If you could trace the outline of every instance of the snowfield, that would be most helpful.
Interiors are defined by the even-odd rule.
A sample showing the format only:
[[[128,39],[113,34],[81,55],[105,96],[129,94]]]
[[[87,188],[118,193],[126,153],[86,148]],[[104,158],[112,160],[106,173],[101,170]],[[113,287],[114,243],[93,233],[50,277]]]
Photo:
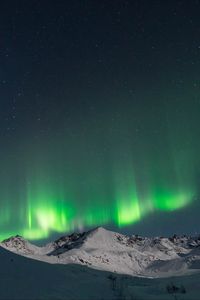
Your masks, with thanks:
[[[33,245],[19,236],[12,237],[0,243],[0,299],[124,299],[146,299],[200,299],[200,239],[185,236],[181,237],[164,238],[160,237],[154,238],[146,238],[138,236],[126,236],[100,227],[84,233],[76,233],[62,237],[57,240],[42,247]]]

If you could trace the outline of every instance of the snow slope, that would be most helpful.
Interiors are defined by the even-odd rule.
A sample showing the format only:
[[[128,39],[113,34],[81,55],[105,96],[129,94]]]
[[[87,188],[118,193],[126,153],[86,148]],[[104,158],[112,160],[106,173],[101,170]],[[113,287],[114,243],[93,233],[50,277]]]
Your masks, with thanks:
[[[102,299],[113,298],[113,292],[110,288],[110,284],[108,279],[92,269],[85,269],[84,267],[76,265],[65,265],[49,264],[24,257],[8,251],[0,247],[0,299],[35,299],[39,300],[48,299],[95,299]],[[104,288],[102,291],[102,285]]]
[[[199,300],[200,296],[200,274],[186,276],[156,279],[152,279],[119,274],[92,269],[85,266],[72,264],[63,265],[59,264],[50,264],[35,260],[19,255],[0,247],[0,299],[3,300],[36,300],[53,300],[55,299],[64,300],[68,299],[73,300],[116,300],[122,299],[131,300],[171,300],[176,299],[195,300]]]

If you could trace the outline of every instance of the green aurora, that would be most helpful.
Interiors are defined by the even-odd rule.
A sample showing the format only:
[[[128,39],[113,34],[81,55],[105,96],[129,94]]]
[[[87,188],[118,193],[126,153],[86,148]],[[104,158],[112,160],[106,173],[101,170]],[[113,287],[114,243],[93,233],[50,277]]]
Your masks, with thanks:
[[[21,221],[19,216],[15,216],[15,224],[24,222],[24,227],[17,229],[12,229],[0,235],[1,240],[6,238],[9,236],[19,234],[31,240],[47,238],[53,231],[61,233],[71,231],[78,228],[91,227],[99,225],[104,225],[113,223],[120,227],[138,222],[144,217],[156,210],[173,211],[181,208],[189,204],[193,198],[193,194],[187,191],[169,193],[164,191],[159,191],[156,196],[146,203],[141,203],[134,193],[134,192],[127,197],[120,194],[119,198],[106,208],[98,204],[93,207],[88,206],[83,209],[78,209],[78,207],[74,207],[73,201],[64,203],[64,201],[55,199],[43,198],[36,201],[31,205],[27,205],[27,208],[21,214]],[[8,226],[11,218],[13,218],[14,212],[12,212],[12,208],[6,207],[1,207],[1,227]],[[45,198],[45,195],[40,196]]]
[[[65,233],[86,227],[92,227],[100,225],[108,225],[113,224],[119,227],[127,226],[136,223],[157,211],[174,211],[185,207],[192,202],[196,194],[195,187],[192,189],[185,184],[181,186],[176,182],[169,183],[169,179],[167,185],[161,183],[159,184],[146,186],[144,192],[138,182],[136,176],[133,176],[133,170],[121,168],[121,175],[116,177],[112,182],[112,188],[106,189],[102,192],[102,186],[98,194],[98,186],[93,186],[95,181],[89,190],[87,181],[80,194],[76,188],[70,190],[47,180],[38,179],[32,186],[30,182],[27,185],[26,194],[22,195],[21,207],[18,209],[8,203],[1,206],[0,215],[0,225],[3,230],[1,230],[0,239],[4,239],[9,236],[19,234],[30,240],[34,240],[47,238],[54,232],[61,233]],[[20,203],[20,198],[17,202]]]
[[[34,145],[32,139],[25,141],[22,145],[20,153],[16,153],[17,158],[22,156],[22,160],[9,157],[2,163],[2,170],[7,170],[7,174],[1,173],[0,206],[0,240],[9,236],[19,234],[30,240],[49,238],[52,233],[64,233],[102,225],[123,227],[138,223],[156,213],[163,212],[167,213],[189,207],[198,196],[198,159],[196,168],[194,157],[198,157],[198,147],[195,146],[199,129],[197,122],[198,115],[187,124],[187,111],[185,107],[184,114],[170,114],[168,126],[165,118],[157,120],[153,114],[146,119],[141,132],[134,133],[134,129],[130,125],[131,115],[126,111],[126,115],[129,122],[123,122],[123,113],[120,118],[121,131],[117,130],[111,136],[107,130],[111,124],[109,120],[101,125],[103,131],[98,136],[94,136],[91,128],[82,139],[79,133],[78,139],[73,136],[65,141],[52,139],[51,135],[46,139],[41,139]],[[163,124],[158,135],[151,127],[156,127]],[[175,127],[177,118],[180,123]],[[180,124],[185,124],[184,131]],[[131,136],[126,140],[125,138],[127,134]]]

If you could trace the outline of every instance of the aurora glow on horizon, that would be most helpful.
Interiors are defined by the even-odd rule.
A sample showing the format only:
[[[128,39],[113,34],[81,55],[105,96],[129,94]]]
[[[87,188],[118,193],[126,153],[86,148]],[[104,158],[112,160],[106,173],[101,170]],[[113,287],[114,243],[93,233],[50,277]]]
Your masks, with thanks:
[[[60,189],[55,185],[48,183],[46,186],[41,183],[32,187],[30,183],[28,185],[26,198],[22,199],[26,204],[21,207],[16,213],[14,208],[7,204],[1,207],[0,224],[1,228],[5,228],[5,232],[1,233],[0,238],[4,239],[9,236],[19,234],[31,240],[47,238],[53,232],[64,233],[79,229],[86,227],[94,227],[100,225],[114,224],[120,227],[130,225],[140,221],[143,218],[147,217],[155,211],[172,211],[180,209],[190,204],[194,198],[195,194],[195,189],[191,190],[185,186],[175,189],[171,186],[156,187],[151,190],[147,190],[142,194],[140,189],[138,189],[134,178],[130,173],[130,177],[121,177],[118,182],[116,181],[112,191],[114,193],[102,193],[102,188],[98,191],[98,187],[91,186],[88,192],[84,189],[81,194],[77,192],[78,188],[70,191],[66,188]],[[14,225],[10,225],[11,218]],[[85,204],[80,206],[80,201]],[[123,174],[127,174],[125,169]],[[95,187],[97,191],[95,194]]]
[[[188,9],[188,1],[110,1],[50,1],[47,5],[39,1],[18,1],[11,6],[5,3],[1,10],[0,27],[1,41],[0,103],[0,241],[12,235],[19,234],[30,240],[42,240],[48,238],[53,234],[69,232],[99,226],[117,227],[121,230],[133,229],[155,233],[159,225],[164,233],[178,230],[182,232],[195,232],[199,230],[200,186],[200,87],[199,79],[200,61],[199,31],[200,25],[198,1],[191,1]]]

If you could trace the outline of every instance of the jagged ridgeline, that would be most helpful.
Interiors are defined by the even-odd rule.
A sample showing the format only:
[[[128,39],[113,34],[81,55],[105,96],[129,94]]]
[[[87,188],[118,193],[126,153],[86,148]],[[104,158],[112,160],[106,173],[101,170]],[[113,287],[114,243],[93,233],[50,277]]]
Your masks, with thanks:
[[[184,236],[161,237],[149,238],[136,235],[127,236],[116,232],[109,231],[101,227],[99,227],[89,231],[81,233],[73,233],[62,237],[42,247],[35,246],[20,236],[15,236],[5,240],[0,245],[1,247],[23,256],[29,257],[33,259],[50,263],[63,264],[77,264],[92,268],[114,272],[121,274],[127,274],[136,276],[157,277],[167,277],[177,275],[185,275],[194,273],[199,270],[200,262],[200,236],[192,237],[184,235]]]

